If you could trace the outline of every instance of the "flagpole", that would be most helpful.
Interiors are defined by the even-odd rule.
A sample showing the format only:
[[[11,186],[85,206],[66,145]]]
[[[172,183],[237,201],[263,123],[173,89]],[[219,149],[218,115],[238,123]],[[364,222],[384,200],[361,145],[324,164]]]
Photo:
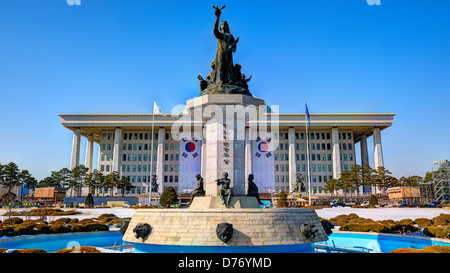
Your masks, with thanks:
[[[151,146],[151,154],[150,152],[151,158],[151,163],[150,178],[149,183],[150,187],[149,194],[149,205],[151,205],[151,198],[153,190],[152,186],[153,172],[153,167],[154,149],[154,124],[155,108],[154,106],[156,102],[155,103],[155,99],[154,99],[152,123],[152,128],[151,139],[152,137]]]
[[[309,146],[309,142],[308,123],[308,114],[305,113],[305,119],[306,133],[307,159],[307,176],[308,190],[309,206],[311,206],[311,190],[310,171],[310,165]],[[306,98],[305,100],[305,106],[306,104]],[[309,114],[309,111],[308,112]]]

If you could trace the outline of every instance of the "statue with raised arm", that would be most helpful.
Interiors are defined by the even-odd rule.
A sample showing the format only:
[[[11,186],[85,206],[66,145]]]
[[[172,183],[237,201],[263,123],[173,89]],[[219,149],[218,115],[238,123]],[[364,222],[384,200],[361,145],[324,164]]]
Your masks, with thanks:
[[[211,66],[212,70],[206,79],[198,75],[200,90],[201,90],[200,95],[211,94],[243,94],[251,96],[247,84],[248,80],[242,79],[239,65],[239,72],[236,71],[236,68],[233,62],[233,53],[236,51],[239,38],[235,38],[230,32],[230,29],[227,21],[221,21],[219,27],[219,21],[221,13],[221,10],[225,8],[225,5],[221,7],[213,6],[214,10],[214,13],[216,17],[213,30],[213,33],[217,40],[217,48],[216,57]]]

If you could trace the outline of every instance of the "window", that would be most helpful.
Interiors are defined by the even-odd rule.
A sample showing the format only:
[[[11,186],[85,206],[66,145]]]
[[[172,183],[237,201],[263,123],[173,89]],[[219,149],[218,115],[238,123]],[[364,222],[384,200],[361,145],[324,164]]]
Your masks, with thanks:
[[[137,165],[132,165],[133,172],[136,172],[137,168]]]
[[[301,160],[304,161],[305,159],[305,154],[301,154]]]
[[[111,155],[109,154],[107,154],[107,161],[111,161]]]
[[[312,171],[315,172],[316,172],[316,165],[313,164],[312,167]]]
[[[133,145],[133,150],[137,150],[138,145],[136,144]]]
[[[106,172],[109,172],[110,170],[110,165],[106,165]]]
[[[101,148],[102,146],[101,150],[103,151],[106,150],[106,144],[102,144]]]
[[[127,144],[123,144],[123,150],[126,150],[127,146]]]
[[[142,150],[143,145],[141,144],[139,144],[139,150]]]
[[[331,172],[332,170],[332,165],[328,165],[328,171]]]
[[[277,174],[275,177],[275,182],[279,182],[279,176]]]
[[[350,143],[348,143],[348,150],[352,150],[352,144]]]
[[[275,171],[279,171],[279,165],[275,165]]]
[[[128,144],[128,150],[132,150],[132,144]]]
[[[138,161],[142,161],[142,154],[139,154],[138,157]]]
[[[125,154],[123,154],[123,161],[126,161],[127,157],[127,155]]]
[[[317,159],[319,162],[321,158],[320,154],[317,154]]]
[[[143,134],[141,132],[139,135],[139,139],[142,140],[143,138]]]
[[[327,154],[327,158],[329,162],[330,161],[333,160],[331,158],[331,154]]]
[[[305,147],[304,143],[301,143],[300,145],[302,151],[303,149],[304,151]]]
[[[107,134],[105,133],[102,134],[102,139],[105,140],[107,139]]]
[[[142,172],[142,165],[138,165],[138,172]],[[138,182],[139,182],[139,181],[138,180]]]
[[[304,133],[300,133],[300,139],[304,139]]]
[[[343,160],[346,161],[347,161],[347,154],[343,154]]]
[[[353,155],[351,154],[349,154],[349,160],[352,161],[353,159]]]
[[[136,161],[137,159],[137,155],[135,154],[133,154],[133,161]]]
[[[284,172],[284,165],[280,165],[280,171],[283,172]]]
[[[105,170],[105,166],[103,165],[101,165],[101,172],[104,172]]]

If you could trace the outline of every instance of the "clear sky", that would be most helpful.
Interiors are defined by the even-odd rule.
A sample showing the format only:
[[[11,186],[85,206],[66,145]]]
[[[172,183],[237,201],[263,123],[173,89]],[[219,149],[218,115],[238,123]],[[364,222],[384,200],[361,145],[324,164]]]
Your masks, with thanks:
[[[52,172],[69,166],[73,132],[62,127],[58,113],[151,113],[153,97],[163,111],[170,112],[171,108],[199,94],[197,75],[207,76],[217,45],[212,30],[215,17],[211,5],[227,5],[220,19],[228,21],[232,34],[240,39],[234,61],[242,65],[242,72],[253,77],[249,84],[251,92],[271,105],[279,105],[281,113],[304,112],[304,97],[311,113],[382,112],[396,113],[393,126],[381,132],[385,165],[397,177],[417,174],[422,176],[431,168],[432,160],[450,159],[450,0],[381,0],[381,5],[368,5],[366,0],[224,1],[81,0],[80,6],[66,4],[67,0],[0,0],[0,162],[4,164],[13,161],[40,180]],[[373,141],[371,136],[368,140],[370,162],[373,167]],[[82,138],[81,159],[83,164],[86,142]],[[359,149],[355,155],[360,162]]]

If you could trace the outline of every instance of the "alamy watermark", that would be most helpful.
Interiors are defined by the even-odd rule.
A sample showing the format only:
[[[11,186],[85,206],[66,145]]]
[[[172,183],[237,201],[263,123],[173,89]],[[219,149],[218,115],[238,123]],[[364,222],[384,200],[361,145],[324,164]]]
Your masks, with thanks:
[[[77,6],[81,5],[81,0],[66,0],[67,4],[71,6],[75,5],[79,5]]]

